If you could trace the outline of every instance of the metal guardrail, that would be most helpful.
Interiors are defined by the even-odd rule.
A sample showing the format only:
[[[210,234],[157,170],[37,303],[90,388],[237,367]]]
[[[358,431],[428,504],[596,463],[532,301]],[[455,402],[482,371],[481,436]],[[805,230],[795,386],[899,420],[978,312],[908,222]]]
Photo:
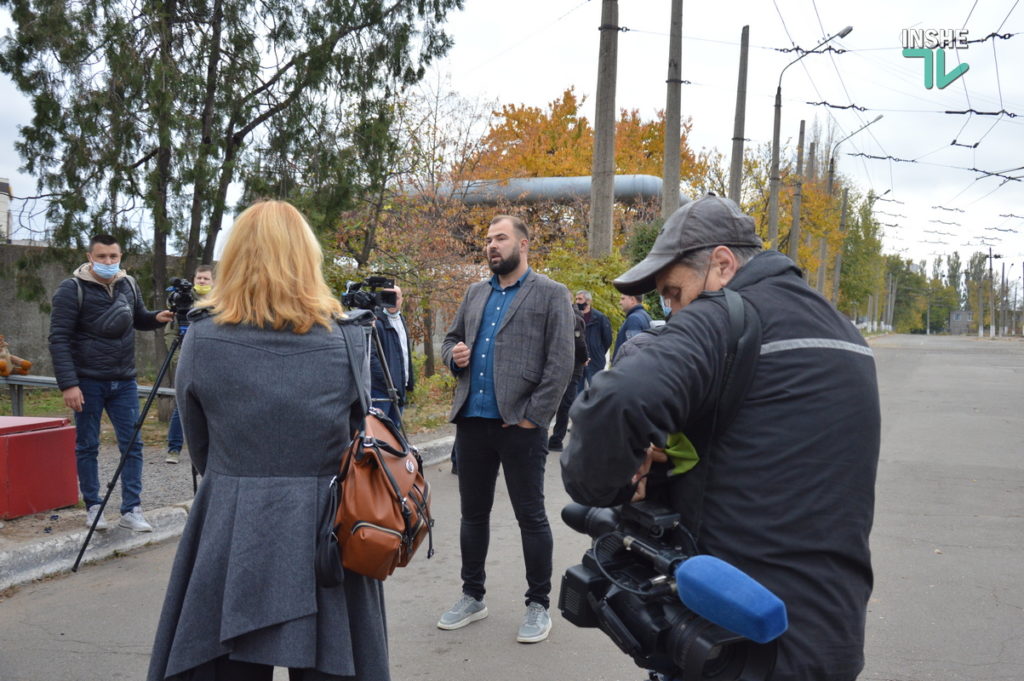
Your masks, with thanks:
[[[24,388],[48,388],[57,389],[56,377],[29,375],[13,375],[5,377],[0,377],[0,385],[7,385],[10,392],[13,416],[23,416],[24,406]],[[158,390],[158,395],[172,397],[176,394],[174,388],[163,387]],[[153,390],[152,386],[138,385],[138,392],[140,396],[148,396]]]

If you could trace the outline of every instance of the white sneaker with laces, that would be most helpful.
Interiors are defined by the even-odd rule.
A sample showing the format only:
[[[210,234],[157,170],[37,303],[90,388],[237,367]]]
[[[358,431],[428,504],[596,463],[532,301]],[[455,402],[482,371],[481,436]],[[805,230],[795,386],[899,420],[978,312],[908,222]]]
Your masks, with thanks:
[[[521,643],[534,643],[542,641],[548,637],[552,624],[550,616],[546,608],[538,603],[532,602],[528,605],[523,622],[518,631],[517,641]]]
[[[124,514],[121,518],[118,524],[121,527],[129,529],[138,532],[152,532],[153,528],[146,520],[143,514],[141,506],[136,506],[129,512]]]
[[[100,510],[100,505],[96,504],[88,508],[87,512],[86,525],[87,528],[91,528]],[[109,522],[101,515],[96,525],[96,530],[105,530],[109,528]]]

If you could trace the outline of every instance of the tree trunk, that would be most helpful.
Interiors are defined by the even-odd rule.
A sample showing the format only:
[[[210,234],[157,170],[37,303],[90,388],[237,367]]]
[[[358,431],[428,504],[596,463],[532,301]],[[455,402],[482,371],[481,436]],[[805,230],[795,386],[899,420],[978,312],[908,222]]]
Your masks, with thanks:
[[[425,299],[423,306],[424,344],[425,361],[424,364],[424,374],[426,378],[434,375],[436,371],[435,366],[435,358],[433,342],[434,323],[432,306],[430,304],[429,299]]]
[[[221,51],[221,34],[223,23],[223,0],[215,0],[212,19],[211,51],[209,57],[199,150],[196,161],[195,178],[185,262],[185,275],[191,276],[197,264],[196,260],[200,257],[199,247],[202,217],[209,186],[209,159],[214,148],[212,140],[213,114],[215,103]],[[209,264],[213,261],[203,258],[203,263]]]

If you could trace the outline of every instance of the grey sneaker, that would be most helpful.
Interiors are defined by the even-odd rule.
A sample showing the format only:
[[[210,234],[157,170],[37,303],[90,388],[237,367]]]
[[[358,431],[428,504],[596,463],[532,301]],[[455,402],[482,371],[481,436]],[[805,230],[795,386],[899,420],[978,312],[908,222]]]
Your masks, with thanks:
[[[133,510],[123,515],[118,524],[121,527],[129,529],[138,532],[152,532],[153,528],[146,520],[143,514],[141,506],[135,506]]]
[[[96,518],[96,517],[100,510],[100,504],[95,504],[87,509],[86,527],[91,527]],[[96,530],[105,530],[109,528],[109,522],[101,515],[96,525]]]
[[[552,624],[550,616],[546,608],[535,602],[531,602],[528,606],[523,622],[518,631],[517,641],[521,643],[534,643],[542,641],[548,637]]]
[[[180,450],[169,450],[165,459],[165,463],[170,464],[178,464],[180,459]]]
[[[449,610],[442,615],[437,624],[438,628],[445,630],[453,630],[461,628],[473,622],[487,617],[488,611],[484,602],[464,594]]]

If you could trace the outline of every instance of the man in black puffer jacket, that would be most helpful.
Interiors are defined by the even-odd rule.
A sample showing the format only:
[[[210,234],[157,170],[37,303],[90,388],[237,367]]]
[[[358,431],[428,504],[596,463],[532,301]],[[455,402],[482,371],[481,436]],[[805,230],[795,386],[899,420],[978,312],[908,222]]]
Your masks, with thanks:
[[[563,481],[572,499],[588,505],[609,506],[628,502],[658,454],[647,447],[670,433],[686,433],[700,459],[688,473],[668,476],[663,487],[646,492],[679,513],[695,537],[698,550],[730,562],[772,590],[786,604],[790,628],[778,639],[778,658],[772,681],[853,681],[862,669],[866,608],[873,584],[868,540],[873,518],[875,478],[880,444],[880,408],[874,360],[870,348],[852,324],[805,282],[794,262],[776,251],[763,252],[752,220],[728,200],[710,195],[683,207],[670,216],[646,259],[613,282],[622,293],[641,294],[655,288],[672,307],[671,321],[643,348],[596,376],[590,389],[578,398],[570,413],[576,429],[562,457]],[[721,289],[728,287],[747,305],[746,323],[759,324],[760,343],[749,345],[734,367],[750,356],[757,362],[744,376],[730,375],[750,382],[732,417],[715,426],[728,394],[722,387],[731,320]]]
[[[152,531],[141,510],[142,441],[140,437],[131,440],[139,413],[135,363],[134,330],[155,330],[173,319],[171,311],[152,312],[146,309],[135,281],[120,268],[121,248],[113,236],[101,234],[91,238],[87,262],[75,270],[73,277],[62,282],[53,296],[49,344],[56,378],[66,405],[76,412],[76,457],[80,488],[87,511],[87,525],[91,526],[101,506],[98,460],[99,435],[102,412],[106,409],[126,461],[121,473],[122,493],[120,526],[136,531]],[[109,524],[101,517],[96,529],[106,529]]]

